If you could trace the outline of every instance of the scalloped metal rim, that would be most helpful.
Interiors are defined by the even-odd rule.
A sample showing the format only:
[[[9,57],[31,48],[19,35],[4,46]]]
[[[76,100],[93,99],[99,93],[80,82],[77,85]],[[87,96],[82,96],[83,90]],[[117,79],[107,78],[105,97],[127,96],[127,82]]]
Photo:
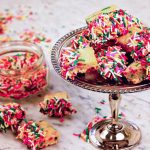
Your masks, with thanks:
[[[96,85],[85,82],[77,79],[73,80],[69,79],[67,80],[62,77],[61,73],[61,69],[58,63],[57,56],[56,52],[60,52],[63,46],[68,40],[81,32],[82,30],[87,28],[88,27],[83,27],[72,31],[65,35],[57,41],[55,45],[53,47],[51,53],[51,61],[53,66],[55,70],[64,80],[68,81],[68,82],[85,89],[97,92],[110,93],[130,93],[142,91],[147,90],[150,88],[150,82],[145,84],[137,85],[131,85],[133,86],[128,85],[122,86],[102,85]]]

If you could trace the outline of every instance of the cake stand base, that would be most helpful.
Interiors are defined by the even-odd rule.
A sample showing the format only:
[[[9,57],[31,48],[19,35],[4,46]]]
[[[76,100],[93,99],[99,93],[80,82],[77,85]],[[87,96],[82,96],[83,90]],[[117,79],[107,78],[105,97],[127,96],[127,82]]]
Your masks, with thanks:
[[[104,120],[94,125],[92,129],[91,128],[89,137],[92,144],[100,149],[105,150],[115,150],[126,149],[124,150],[130,149],[139,144],[141,139],[141,132],[139,128],[134,124],[133,123],[122,120],[119,120],[117,124],[116,125],[112,124],[112,120]]]

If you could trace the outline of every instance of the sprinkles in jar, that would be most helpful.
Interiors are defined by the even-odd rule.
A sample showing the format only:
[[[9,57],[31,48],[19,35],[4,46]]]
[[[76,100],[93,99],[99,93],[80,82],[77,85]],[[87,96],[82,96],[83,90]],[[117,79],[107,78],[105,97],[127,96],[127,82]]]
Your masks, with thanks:
[[[3,44],[0,45],[0,93],[0,97],[2,97],[18,99],[24,98],[30,96],[28,95],[36,94],[42,90],[47,86],[47,83],[48,69],[45,62],[44,61],[44,56],[42,50],[37,46],[31,43],[18,41],[13,41],[15,42],[7,42]]]

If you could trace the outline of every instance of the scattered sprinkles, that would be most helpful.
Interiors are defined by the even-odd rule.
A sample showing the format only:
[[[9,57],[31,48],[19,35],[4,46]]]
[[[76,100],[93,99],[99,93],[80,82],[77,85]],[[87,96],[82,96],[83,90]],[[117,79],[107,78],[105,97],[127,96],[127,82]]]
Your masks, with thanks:
[[[96,113],[98,114],[101,110],[101,108],[96,107],[95,110]]]
[[[119,119],[126,117],[125,113],[121,112],[122,113],[118,114]]]
[[[108,116],[103,116],[104,119],[108,118]]]
[[[11,22],[13,17],[12,15],[8,13],[4,14],[5,13],[0,13],[0,35],[4,34],[6,32],[7,28],[7,24]]]
[[[89,139],[89,133],[93,126],[97,123],[107,119],[111,119],[112,118],[107,116],[99,117],[101,116],[97,116],[93,118],[93,120],[89,122],[87,126],[82,132],[83,133],[78,134],[80,133],[73,133],[73,136],[79,137],[80,138],[84,141],[89,143],[90,142]],[[126,116],[124,112],[120,112],[122,113],[118,114],[118,118],[121,119],[126,117]],[[96,113],[99,113],[102,109],[97,107],[95,109]],[[106,102],[105,100],[101,100],[102,104]]]
[[[6,42],[15,40],[19,40],[31,42],[39,45],[44,47],[45,48],[49,48],[51,42],[51,38],[50,38],[45,35],[45,31],[44,29],[40,32],[41,31],[37,32],[37,29],[33,26],[29,27],[28,29],[24,28],[23,27],[21,31],[16,31],[13,26],[11,27],[9,26],[18,23],[24,22],[28,22],[31,21],[31,22],[36,20],[36,15],[37,15],[34,11],[33,13],[30,9],[32,8],[21,8],[21,6],[20,5],[16,11],[17,12],[11,12],[10,10],[6,9],[5,11],[1,12],[0,13],[0,42]]]
[[[83,141],[88,142],[89,142],[89,132],[94,125],[99,122],[105,120],[104,118],[99,117],[95,117],[92,121],[88,123],[87,127],[85,128],[81,134],[79,134],[79,136]],[[78,135],[78,134],[77,133],[77,135]]]
[[[51,39],[46,37],[45,35],[41,33],[37,33],[31,30],[27,29],[25,30],[24,31],[24,32],[20,34],[20,39],[24,41],[32,42],[36,44],[42,44],[47,43],[47,44],[51,43]]]
[[[106,100],[102,100],[101,99],[100,104],[104,104],[102,105],[106,104]]]

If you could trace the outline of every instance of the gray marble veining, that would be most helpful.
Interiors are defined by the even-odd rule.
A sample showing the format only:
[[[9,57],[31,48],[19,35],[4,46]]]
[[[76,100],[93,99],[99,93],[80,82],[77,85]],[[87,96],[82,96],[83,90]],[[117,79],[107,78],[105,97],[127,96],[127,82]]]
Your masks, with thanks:
[[[0,1],[0,10],[8,8],[12,10],[16,10],[20,5],[24,10],[27,7],[31,7],[31,10],[37,13],[37,19],[29,23],[15,24],[13,28],[17,31],[23,27],[34,26],[36,30],[40,30],[44,31],[46,35],[51,37],[53,41],[52,42],[51,46],[62,36],[73,29],[85,26],[84,18],[89,14],[106,6],[113,4],[115,4],[127,10],[142,19],[146,24],[150,24],[149,0],[129,0],[131,1],[123,0],[108,0],[110,1],[102,0],[37,0],[6,0],[4,1]],[[108,94],[98,93],[85,90],[70,84],[62,80],[54,71],[51,64],[49,50],[45,49],[46,59],[50,67],[50,86],[49,90],[52,92],[61,91],[67,91],[71,98],[73,104],[79,112],[70,118],[65,120],[63,124],[55,119],[50,119],[43,115],[39,113],[39,109],[38,104],[43,98],[36,98],[36,97],[31,100],[25,101],[19,101],[27,111],[27,117],[32,119],[39,120],[44,119],[51,123],[59,130],[61,134],[61,138],[59,142],[56,146],[52,146],[45,149],[46,150],[88,150],[95,150],[95,148],[89,144],[84,142],[78,138],[72,135],[75,133],[80,133],[85,127],[88,122],[92,119],[95,114],[94,108],[97,106],[100,100],[108,98]],[[150,108],[149,91],[145,91],[139,93],[129,94],[125,94],[121,97],[123,98],[120,111],[124,112],[129,120],[134,122],[139,125],[142,131],[143,136],[141,144],[134,150],[150,150],[150,132],[149,128],[150,124]],[[14,136],[9,132],[6,134],[0,134],[0,150],[26,150],[26,146],[21,143],[22,142],[16,140]],[[110,116],[108,100],[105,105],[98,105],[103,110],[100,112],[100,116]]]

